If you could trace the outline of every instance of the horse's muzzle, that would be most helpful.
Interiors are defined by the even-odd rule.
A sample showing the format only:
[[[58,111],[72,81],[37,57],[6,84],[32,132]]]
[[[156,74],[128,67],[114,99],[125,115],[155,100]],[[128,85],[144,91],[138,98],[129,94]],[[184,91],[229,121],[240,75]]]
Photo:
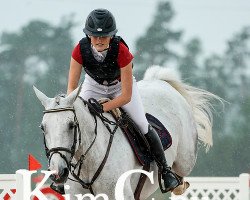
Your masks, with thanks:
[[[65,183],[68,177],[69,173],[69,169],[67,168],[62,168],[64,169],[60,170],[58,174],[54,174],[50,175],[50,179],[56,183]]]

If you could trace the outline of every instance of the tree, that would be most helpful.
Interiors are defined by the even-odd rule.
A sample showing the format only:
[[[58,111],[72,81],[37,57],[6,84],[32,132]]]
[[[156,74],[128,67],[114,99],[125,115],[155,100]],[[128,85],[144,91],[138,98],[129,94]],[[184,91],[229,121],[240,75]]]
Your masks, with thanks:
[[[147,68],[152,65],[165,65],[169,61],[176,61],[178,58],[178,54],[171,49],[172,43],[176,43],[180,40],[182,33],[181,31],[175,31],[171,30],[170,23],[174,15],[174,11],[173,10],[170,2],[166,1],[160,1],[158,5],[157,10],[152,23],[146,31],[145,35],[141,36],[136,42],[136,51],[135,58],[136,70],[136,74],[138,77],[140,79]]]
[[[193,38],[185,45],[184,46],[184,55],[179,57],[179,59],[178,68],[181,73],[184,80],[187,80],[187,82],[195,86],[196,84],[198,87],[199,83],[200,77],[199,70],[200,72],[200,67],[198,61],[198,59],[201,53],[201,43],[199,39],[195,38]]]
[[[71,19],[67,19],[58,26],[53,26],[46,22],[40,21],[31,21],[28,25],[23,27],[18,33],[3,33],[1,37],[1,49],[3,49],[0,53],[0,72],[1,76],[0,83],[1,91],[0,95],[1,99],[1,119],[0,123],[1,131],[1,139],[1,144],[3,151],[1,160],[5,160],[4,168],[8,171],[26,167],[26,159],[31,147],[33,152],[41,156],[41,149],[43,149],[42,134],[34,134],[39,132],[38,125],[42,118],[42,112],[40,104],[36,99],[32,87],[33,84],[38,84],[39,88],[46,91],[49,95],[55,95],[58,90],[65,91],[69,61],[73,44],[71,36],[71,30],[74,25]],[[10,155],[6,158],[5,154]]]
[[[206,59],[200,73],[203,74],[203,87],[229,101],[225,105],[223,116],[219,118],[215,117],[216,126],[214,130],[214,139],[215,143],[208,155],[204,155],[203,151],[199,156],[198,163],[193,174],[200,176],[208,175],[219,176],[237,176],[243,172],[248,172],[250,163],[249,152],[249,146],[250,137],[249,132],[250,108],[249,99],[250,75],[249,71],[250,63],[250,27],[242,29],[239,33],[235,34],[233,38],[229,40],[227,50],[223,56],[213,55]],[[205,170],[206,174],[204,174],[204,168]]]
[[[225,57],[225,71],[231,79],[230,84],[231,88],[230,99],[235,103],[241,103],[240,99],[238,98],[244,99],[244,96],[248,94],[248,90],[250,83],[250,75],[249,71],[250,61],[250,27],[245,27],[238,33],[228,42],[228,46]]]

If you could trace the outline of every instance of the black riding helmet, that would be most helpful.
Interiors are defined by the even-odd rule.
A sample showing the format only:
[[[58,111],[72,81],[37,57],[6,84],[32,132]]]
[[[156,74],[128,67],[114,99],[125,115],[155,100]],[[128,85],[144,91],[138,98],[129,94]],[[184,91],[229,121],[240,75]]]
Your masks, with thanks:
[[[95,9],[88,15],[83,32],[87,35],[100,37],[103,36],[112,36],[116,34],[118,30],[116,28],[116,24],[114,16],[113,17],[112,13],[105,9]]]

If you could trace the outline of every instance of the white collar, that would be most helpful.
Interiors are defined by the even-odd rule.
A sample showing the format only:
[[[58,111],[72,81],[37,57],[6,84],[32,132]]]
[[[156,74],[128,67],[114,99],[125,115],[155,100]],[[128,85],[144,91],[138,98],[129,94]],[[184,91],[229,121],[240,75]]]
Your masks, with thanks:
[[[97,61],[102,62],[103,62],[107,54],[108,49],[105,50],[101,52],[98,52],[96,48],[92,45],[91,46],[91,50],[94,57]]]

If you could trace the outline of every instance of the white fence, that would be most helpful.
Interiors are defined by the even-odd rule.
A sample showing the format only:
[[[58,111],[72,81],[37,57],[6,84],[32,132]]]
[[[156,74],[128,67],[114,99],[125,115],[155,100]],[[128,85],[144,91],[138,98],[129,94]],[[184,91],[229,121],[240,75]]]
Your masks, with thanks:
[[[1,200],[5,198],[3,197],[8,198],[6,197],[7,193],[11,198],[14,196],[13,191],[17,187],[16,184],[16,175],[14,174],[0,174],[0,189],[1,193],[0,194],[0,198]]]
[[[190,188],[181,196],[172,196],[171,199],[176,200],[250,200],[249,195],[249,174],[242,174],[238,177],[191,177],[184,179],[190,183]],[[22,187],[22,178],[20,175],[12,174],[0,174],[0,200],[8,200],[5,195],[8,194],[11,200],[15,199],[18,200],[22,200],[21,196],[22,192],[17,189]],[[16,188],[16,193],[11,192]]]
[[[173,195],[172,199],[175,200],[250,200],[249,193],[249,174],[242,174],[238,177],[189,177],[184,180],[188,181],[190,183],[190,187],[188,189],[181,197],[178,197]]]

